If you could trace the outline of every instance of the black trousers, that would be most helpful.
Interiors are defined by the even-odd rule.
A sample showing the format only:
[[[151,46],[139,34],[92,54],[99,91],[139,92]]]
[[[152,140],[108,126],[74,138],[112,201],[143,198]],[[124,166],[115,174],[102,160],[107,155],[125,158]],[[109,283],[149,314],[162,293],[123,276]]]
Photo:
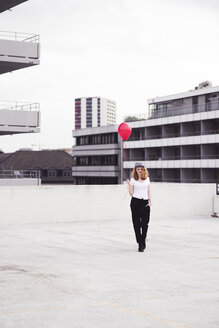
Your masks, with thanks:
[[[140,199],[133,197],[132,197],[130,205],[132,214],[132,220],[136,238],[137,243],[144,245],[145,245],[146,235],[147,237],[148,226],[150,218],[150,206],[146,206],[149,202],[149,200]]]

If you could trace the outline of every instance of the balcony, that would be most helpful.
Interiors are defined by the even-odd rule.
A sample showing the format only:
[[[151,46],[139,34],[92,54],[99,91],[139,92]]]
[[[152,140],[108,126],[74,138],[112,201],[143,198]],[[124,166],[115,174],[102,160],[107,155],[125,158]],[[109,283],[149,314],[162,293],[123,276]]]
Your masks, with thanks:
[[[217,155],[213,155],[211,156],[207,156],[204,158],[191,158],[181,159],[183,158],[177,159],[173,158],[172,160],[170,159],[155,159],[147,160],[145,159],[140,161],[145,164],[148,169],[169,169],[198,168],[196,169],[209,168],[214,169],[219,167],[219,156]],[[126,169],[132,169],[135,165],[136,160],[131,160],[133,161],[124,161],[123,164],[123,168]]]
[[[160,109],[154,108],[149,106],[149,119],[161,118],[166,117],[182,115],[189,114],[193,114],[197,113],[206,112],[217,110],[219,110],[219,100],[218,98],[214,100],[216,101],[207,102],[203,104],[198,105],[198,104],[187,106],[171,108],[164,108]]]
[[[8,135],[22,133],[36,133],[40,132],[40,118],[39,103],[18,103],[6,102],[0,104],[0,135]]]
[[[40,52],[39,35],[30,34],[13,32],[0,32],[0,74],[11,72],[22,68],[34,66],[39,64]]]
[[[10,9],[13,7],[14,7],[22,3],[28,1],[26,0],[1,0],[0,3],[0,13]]]

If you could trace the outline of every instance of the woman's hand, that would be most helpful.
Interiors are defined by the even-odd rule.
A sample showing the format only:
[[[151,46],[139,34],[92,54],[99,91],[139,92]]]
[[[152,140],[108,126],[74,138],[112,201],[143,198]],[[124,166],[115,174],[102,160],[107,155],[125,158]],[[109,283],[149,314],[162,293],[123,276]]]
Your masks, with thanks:
[[[130,180],[128,179],[126,180],[128,185],[130,186]]]
[[[151,193],[151,188],[149,183],[148,188],[148,196],[149,200],[148,205],[150,208],[152,205],[152,200],[151,202],[152,198]]]
[[[148,207],[148,206],[151,207],[152,206],[152,202],[149,200],[148,204],[145,206]]]

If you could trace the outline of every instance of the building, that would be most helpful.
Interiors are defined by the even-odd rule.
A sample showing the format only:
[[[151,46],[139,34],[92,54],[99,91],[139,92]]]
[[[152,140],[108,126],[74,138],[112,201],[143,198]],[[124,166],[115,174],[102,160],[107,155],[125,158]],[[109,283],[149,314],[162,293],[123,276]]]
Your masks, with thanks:
[[[93,127],[103,126],[107,125],[111,125],[116,123],[116,105],[115,101],[104,98],[96,97],[84,97],[75,99],[75,130]]]
[[[40,133],[40,107],[38,103],[25,103],[13,102],[0,102],[0,135],[9,135],[29,133]],[[1,62],[0,65],[1,67]]]
[[[16,178],[24,176],[31,176],[31,172],[38,172],[37,176],[39,176],[42,183],[69,184],[73,184],[72,171],[72,167],[74,163],[73,158],[69,154],[64,151],[60,150],[43,150],[39,151],[25,150],[20,150],[13,153],[0,153],[0,172],[4,172],[5,177],[9,177],[9,176],[13,171],[13,176],[16,175]]]
[[[130,177],[132,169],[136,161],[144,162],[149,171],[151,180],[157,182],[209,183],[219,182],[219,86],[214,87],[208,82],[203,82],[193,90],[178,94],[150,99],[148,101],[149,112],[146,120],[141,117],[137,120],[129,123],[132,128],[132,133],[129,139],[123,143],[123,153],[122,157],[123,165],[123,170],[120,169],[121,163],[121,138],[117,136],[118,125],[108,126],[106,131],[102,128],[92,128],[74,131],[73,135],[76,139],[76,144],[73,148],[73,154],[76,165],[73,170],[73,175],[77,184],[104,183],[104,179],[100,180],[100,176],[115,178],[110,180],[113,183],[120,183]],[[108,155],[115,155],[117,165],[106,166],[104,163]],[[114,141],[106,144],[107,136],[114,136]]]
[[[14,32],[0,32],[0,74],[11,72],[22,68],[34,66],[39,64],[40,52],[39,35],[35,35],[31,34]],[[1,102],[0,98],[0,135],[23,133],[28,133],[39,132],[40,119],[39,104],[37,103],[23,103]],[[9,10],[13,7],[27,0],[0,1],[0,13],[4,11]]]
[[[2,74],[33,66],[38,65],[40,61],[40,52],[39,35],[35,35],[31,34],[14,32],[0,32],[0,74]],[[40,132],[40,116],[39,105],[38,103],[4,102],[3,103],[0,98],[0,135],[10,135],[24,133],[36,133]],[[0,1],[0,13],[4,11],[9,10],[13,7],[27,0],[10,0],[8,1]],[[0,171],[0,178],[2,175]]]
[[[0,1],[0,13],[10,9],[22,3],[28,1],[26,0],[2,0],[4,1]]]
[[[118,138],[118,125],[112,125],[110,126],[106,126],[76,130],[73,131],[73,136],[76,140],[75,145],[72,149],[72,153],[74,160],[74,165],[72,173],[75,184],[116,184],[121,183],[121,138]]]
[[[149,110],[149,119],[142,121],[131,122],[132,134],[128,141],[124,142],[127,153],[123,163],[124,172],[129,174],[136,161],[143,161],[149,170],[152,181],[167,182],[186,182],[213,183],[219,180],[219,86],[213,87],[208,81],[200,84],[193,90],[178,94],[150,99],[148,100]]]

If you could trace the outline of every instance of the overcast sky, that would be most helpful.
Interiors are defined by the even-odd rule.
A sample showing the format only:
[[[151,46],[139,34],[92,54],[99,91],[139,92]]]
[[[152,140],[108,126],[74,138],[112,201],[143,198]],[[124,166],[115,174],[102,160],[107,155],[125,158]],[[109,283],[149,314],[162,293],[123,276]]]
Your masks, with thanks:
[[[14,151],[20,148],[56,148],[71,147],[73,143],[72,132],[74,125],[74,99],[83,96],[99,96],[116,100],[118,124],[122,122],[125,115],[143,113],[147,111],[147,99],[191,90],[201,82],[207,80],[212,81],[213,85],[219,85],[218,59],[219,55],[218,35],[219,29],[219,0],[75,0],[30,0],[0,15],[0,30],[33,33],[40,34],[41,50],[41,63],[37,66],[20,70],[0,76],[0,101],[22,101],[39,102],[41,109],[41,133],[0,137],[0,148],[5,152]]]

